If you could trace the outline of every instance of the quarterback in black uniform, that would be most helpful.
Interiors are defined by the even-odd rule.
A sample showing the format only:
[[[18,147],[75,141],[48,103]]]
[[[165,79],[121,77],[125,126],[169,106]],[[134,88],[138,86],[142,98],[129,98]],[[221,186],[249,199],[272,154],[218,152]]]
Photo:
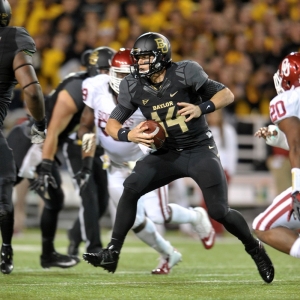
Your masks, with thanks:
[[[106,171],[102,169],[102,162],[100,157],[103,153],[103,148],[97,148],[97,155],[92,159],[84,160],[82,165],[81,145],[76,138],[76,129],[80,122],[80,117],[85,105],[83,101],[81,87],[82,81],[88,77],[97,75],[101,72],[109,72],[110,60],[116,51],[108,47],[100,47],[95,49],[89,54],[89,58],[87,62],[87,71],[72,73],[64,79],[46,101],[46,112],[49,123],[47,131],[47,136],[43,148],[41,165],[37,168],[38,178],[34,179],[30,187],[35,190],[42,196],[48,191],[51,200],[45,200],[45,208],[43,212],[41,226],[42,226],[43,242],[41,261],[42,267],[50,267],[54,266],[65,267],[64,260],[69,256],[62,256],[57,254],[54,250],[53,242],[55,233],[57,216],[63,205],[63,195],[60,185],[60,178],[58,177],[57,166],[55,159],[55,155],[59,146],[63,146],[63,151],[67,164],[72,175],[74,174],[80,189],[80,195],[82,200],[78,218],[73,227],[69,232],[69,237],[72,242],[68,250],[69,255],[77,255],[79,245],[82,240],[86,242],[86,249],[89,251],[99,251],[102,247],[100,236],[99,219],[104,213],[108,203],[107,180]],[[44,226],[45,219],[48,225]],[[73,134],[74,139],[70,138]],[[84,185],[86,188],[80,188]]]
[[[138,161],[130,176],[124,181],[124,190],[119,203],[111,241],[107,248],[97,253],[87,253],[82,257],[95,266],[100,266],[112,273],[116,270],[120,252],[127,233],[132,226],[135,218],[137,201],[144,194],[181,177],[191,177],[201,188],[210,217],[223,224],[226,229],[243,243],[247,252],[253,258],[264,281],[271,283],[274,276],[274,268],[260,241],[253,237],[247,224],[243,217],[239,212],[229,208],[227,194],[227,183],[212,134],[209,129],[204,115],[226,106],[234,101],[234,97],[230,90],[220,83],[210,79],[199,64],[193,61],[182,61],[175,63],[171,61],[171,51],[170,44],[167,38],[161,34],[148,32],[142,35],[137,39],[131,52],[135,60],[132,73],[122,80],[118,100],[118,105],[113,111],[107,124],[106,131],[114,138],[126,142],[140,143],[149,147],[153,141],[153,136],[142,134],[147,127],[142,123],[132,130],[124,130],[121,125],[138,107],[145,117],[159,122],[165,129],[167,138],[163,147],[155,152]]]
[[[9,106],[11,102],[13,90],[18,81],[24,92],[24,99],[29,110],[34,119],[33,126],[30,131],[32,143],[43,143],[45,136],[44,132],[46,125],[45,111],[43,94],[34,69],[32,65],[32,55],[36,52],[35,44],[33,40],[25,29],[20,27],[8,27],[11,16],[11,9],[8,0],[0,0],[0,127],[2,127]],[[0,164],[0,223],[2,239],[1,254],[1,273],[6,274],[12,273],[13,267],[13,250],[11,244],[13,232],[14,218],[14,212],[12,200],[12,192],[14,183],[16,179],[16,169],[13,154],[6,141],[0,129],[0,151],[1,155]]]

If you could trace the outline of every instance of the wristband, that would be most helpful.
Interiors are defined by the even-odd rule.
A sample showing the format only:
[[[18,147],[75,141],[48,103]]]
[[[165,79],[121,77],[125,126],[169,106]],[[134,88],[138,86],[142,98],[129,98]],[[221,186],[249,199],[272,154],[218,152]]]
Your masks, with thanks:
[[[118,140],[120,141],[131,142],[128,139],[128,134],[130,131],[129,129],[121,128],[118,132]]]
[[[92,171],[93,161],[94,158],[90,156],[89,156],[87,157],[86,157],[83,159],[82,168],[87,170]]]
[[[34,123],[38,130],[39,131],[44,131],[46,128],[46,117],[45,117],[40,121],[38,121],[34,120]]]
[[[297,191],[300,191],[300,169],[298,168],[292,168],[291,172],[292,174],[292,194]]]
[[[53,161],[49,159],[43,159],[41,164],[41,168],[45,170],[46,171],[47,171],[51,172],[53,163]]]
[[[204,102],[199,105],[199,107],[203,115],[204,114],[210,113],[214,111],[215,111],[215,107],[214,103],[210,100],[209,100],[205,102]]]

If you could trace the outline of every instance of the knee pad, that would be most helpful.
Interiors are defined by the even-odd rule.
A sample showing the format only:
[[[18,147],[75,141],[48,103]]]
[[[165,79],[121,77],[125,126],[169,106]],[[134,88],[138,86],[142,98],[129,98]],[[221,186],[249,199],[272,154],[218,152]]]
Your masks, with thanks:
[[[12,214],[13,216],[13,206],[12,197],[13,183],[8,183],[10,184],[4,184],[0,186],[0,221],[6,220],[7,219],[11,217]]]

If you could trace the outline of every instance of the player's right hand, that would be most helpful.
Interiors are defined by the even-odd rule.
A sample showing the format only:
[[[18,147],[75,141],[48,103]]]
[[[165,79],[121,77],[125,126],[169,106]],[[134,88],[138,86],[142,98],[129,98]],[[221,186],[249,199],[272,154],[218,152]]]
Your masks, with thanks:
[[[294,218],[300,220],[300,193],[298,190],[291,195],[292,197],[291,210],[288,217],[288,219],[289,221],[292,215],[293,215]]]
[[[262,138],[266,139],[268,137],[275,136],[279,133],[275,130],[271,131],[269,127],[262,127],[253,135],[256,137]]]
[[[43,159],[43,160],[40,166],[37,171],[38,175],[38,177],[31,182],[30,187],[31,190],[35,190],[41,197],[45,197],[45,195],[48,190],[50,184],[53,188],[57,188],[57,184],[52,174],[52,169],[53,161],[48,159]]]

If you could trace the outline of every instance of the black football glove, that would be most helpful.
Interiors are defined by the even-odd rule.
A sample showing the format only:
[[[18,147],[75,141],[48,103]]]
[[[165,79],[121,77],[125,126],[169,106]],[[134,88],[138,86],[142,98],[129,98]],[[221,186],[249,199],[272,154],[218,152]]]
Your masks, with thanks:
[[[295,219],[296,219],[300,220],[300,193],[298,190],[291,195],[292,197],[291,210],[288,217],[288,219],[289,221],[292,215],[293,215]]]
[[[30,185],[30,189],[36,191],[41,197],[45,198],[45,194],[47,191],[50,184],[55,189],[58,187],[54,177],[53,176],[51,172],[53,163],[53,161],[48,159],[43,159],[41,164],[37,171],[38,175],[39,176],[35,179],[33,181]]]
[[[46,132],[45,134],[46,126],[46,118],[42,119],[44,120],[38,121],[34,121],[34,123],[31,128],[31,142],[35,144],[38,144],[43,143],[46,137]]]
[[[93,157],[86,157],[83,159],[83,163],[82,168],[73,178],[75,178],[77,181],[80,188],[80,192],[82,192],[86,187],[88,183],[90,177],[92,173],[93,159]]]

